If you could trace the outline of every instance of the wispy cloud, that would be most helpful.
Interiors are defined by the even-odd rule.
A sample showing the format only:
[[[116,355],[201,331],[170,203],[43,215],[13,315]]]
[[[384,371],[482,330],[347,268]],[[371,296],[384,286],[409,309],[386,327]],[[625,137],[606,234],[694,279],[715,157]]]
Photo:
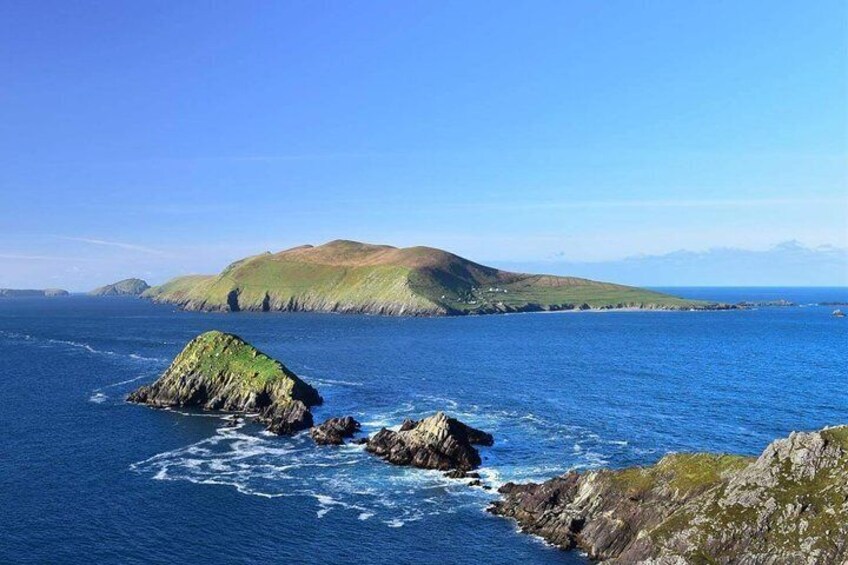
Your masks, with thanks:
[[[38,255],[15,254],[0,253],[0,260],[29,261],[85,261],[89,260],[75,257]]]
[[[786,198],[747,198],[707,199],[655,199],[633,200],[599,200],[531,202],[517,205],[517,207],[529,210],[544,209],[619,208],[737,208],[812,205],[848,205],[848,198],[825,197],[813,198],[784,197]]]
[[[160,250],[145,246],[136,244],[98,239],[66,236],[57,236],[61,239],[68,241],[75,241],[95,245],[112,247],[154,255],[166,255],[166,253]]]

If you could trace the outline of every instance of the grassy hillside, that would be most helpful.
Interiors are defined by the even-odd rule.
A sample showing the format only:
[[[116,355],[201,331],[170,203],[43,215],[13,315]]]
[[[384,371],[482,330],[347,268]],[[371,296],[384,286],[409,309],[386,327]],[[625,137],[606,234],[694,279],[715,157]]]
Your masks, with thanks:
[[[215,276],[196,275],[180,277],[145,292],[144,296],[192,310],[233,311],[295,311],[354,312],[393,315],[446,315],[528,311],[626,307],[668,309],[705,308],[711,306],[704,302],[685,300],[643,289],[570,277],[513,273],[486,267],[441,250],[425,247],[399,248],[339,240],[318,247],[302,246],[274,254],[266,253],[237,261]]]
[[[129,278],[91,290],[88,294],[94,296],[139,296],[150,287],[145,280],[136,278]]]

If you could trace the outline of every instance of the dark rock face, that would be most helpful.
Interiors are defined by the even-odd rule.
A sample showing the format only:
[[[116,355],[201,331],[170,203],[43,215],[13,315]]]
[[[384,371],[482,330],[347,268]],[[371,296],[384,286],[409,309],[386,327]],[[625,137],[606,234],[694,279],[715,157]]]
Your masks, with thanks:
[[[317,444],[324,445],[340,445],[344,444],[344,438],[351,438],[360,428],[360,423],[350,416],[340,418],[330,418],[318,426],[312,428],[310,435]]]
[[[292,434],[312,426],[312,416],[308,408],[323,402],[318,392],[277,361],[262,353],[237,336],[214,331],[200,335],[190,342],[176,358],[162,376],[153,383],[139,388],[128,396],[127,401],[159,407],[175,406],[245,413],[259,413],[259,420],[268,424],[270,431],[281,434]]]
[[[263,411],[259,419],[266,424],[268,430],[279,435],[293,435],[303,430],[311,428],[313,424],[313,417],[307,406],[303,402],[298,400],[294,400],[279,405],[273,404]]]
[[[709,454],[669,454],[654,466],[610,471],[573,472],[538,484],[517,485],[510,483],[499,489],[504,498],[489,509],[495,514],[516,519],[523,531],[535,534],[564,549],[579,547],[593,558],[619,564],[642,563],[682,564],[695,563],[784,564],[820,565],[846,562],[848,555],[848,425],[810,433],[799,433],[773,443],[757,458]]]
[[[403,423],[399,431],[395,432],[384,428],[368,440],[366,450],[396,465],[407,465],[428,469],[469,471],[482,463],[479,454],[473,445],[493,445],[493,439],[490,434],[477,430],[440,412],[417,422],[408,420]]]

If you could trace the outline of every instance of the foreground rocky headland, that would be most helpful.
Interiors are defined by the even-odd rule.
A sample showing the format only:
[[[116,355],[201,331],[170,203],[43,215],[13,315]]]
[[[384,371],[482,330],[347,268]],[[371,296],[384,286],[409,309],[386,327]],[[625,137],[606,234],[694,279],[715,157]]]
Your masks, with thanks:
[[[186,407],[233,412],[258,413],[257,419],[266,424],[270,432],[287,435],[309,428],[314,424],[309,407],[320,404],[322,400],[317,390],[302,380],[278,361],[267,356],[237,336],[217,331],[209,331],[193,339],[174,360],[162,376],[152,384],[141,387],[129,395],[128,401],[158,407]]]
[[[539,484],[508,484],[499,489],[504,497],[489,509],[497,515],[514,518],[525,532],[535,534],[564,549],[579,548],[593,558],[610,563],[686,564],[691,563],[784,564],[842,564],[848,559],[848,425],[807,433],[792,433],[788,438],[775,441],[757,458],[709,454],[672,454],[650,467],[570,473]]]

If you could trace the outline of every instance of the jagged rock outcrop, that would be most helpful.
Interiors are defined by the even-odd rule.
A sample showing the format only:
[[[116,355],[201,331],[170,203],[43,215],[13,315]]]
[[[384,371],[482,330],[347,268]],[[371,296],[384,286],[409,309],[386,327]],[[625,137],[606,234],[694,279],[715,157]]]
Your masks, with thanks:
[[[193,339],[174,360],[162,376],[152,384],[143,386],[129,395],[128,401],[159,407],[193,407],[202,409],[249,413],[258,413],[258,419],[268,424],[268,430],[281,434],[292,434],[312,426],[312,415],[307,408],[321,403],[322,399],[315,389],[303,381],[278,361],[267,356],[237,336],[217,331],[209,331]]]
[[[135,278],[129,278],[91,290],[88,294],[94,296],[139,296],[144,292],[150,288],[147,282],[141,279]]]
[[[480,455],[474,445],[492,446],[493,437],[440,412],[434,415],[419,421],[405,420],[397,432],[384,428],[367,441],[366,450],[396,465],[407,465],[428,469],[469,471],[481,463]]]
[[[324,445],[340,445],[344,444],[344,438],[351,438],[360,428],[360,423],[350,416],[340,418],[330,418],[318,426],[313,427],[310,433],[312,438],[317,444]]]
[[[613,471],[606,470],[567,474],[539,484],[518,485],[510,483],[499,489],[504,497],[490,508],[493,513],[516,519],[522,529],[564,549],[580,548],[596,559],[618,564],[640,563],[667,564],[704,563],[815,565],[845,563],[848,558],[848,425],[810,433],[795,433],[770,445],[759,458],[706,454],[676,454],[667,456],[654,466]]]
[[[261,415],[261,420],[265,422],[268,430],[279,435],[293,435],[298,432],[313,427],[313,417],[307,406],[300,399],[279,404],[275,403],[264,409]]]

